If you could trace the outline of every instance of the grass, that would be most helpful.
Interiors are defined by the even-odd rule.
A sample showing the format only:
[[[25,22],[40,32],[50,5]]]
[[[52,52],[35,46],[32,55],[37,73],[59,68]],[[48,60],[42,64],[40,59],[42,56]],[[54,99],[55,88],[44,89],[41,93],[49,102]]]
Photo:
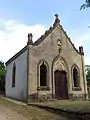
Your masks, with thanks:
[[[18,105],[14,103],[9,101],[2,98],[0,98],[0,106],[3,106],[13,111],[15,111],[20,114],[26,117],[30,120],[69,120],[65,117],[63,117],[49,112],[45,110],[40,109],[35,107],[33,107],[26,105]]]
[[[71,111],[76,110],[74,111],[78,110],[87,112],[90,111],[90,101],[78,101],[72,100],[74,101],[68,100],[57,100],[59,101],[45,102],[39,104],[44,105],[60,108],[67,109],[73,110]]]
[[[0,107],[3,106],[22,115],[26,117],[30,120],[48,120],[46,119],[51,120],[68,120],[68,118],[64,117],[61,116],[50,112],[36,107],[32,107],[27,105],[19,105],[9,101],[2,98],[0,98]],[[49,101],[40,103],[33,103],[35,104],[39,104],[43,105],[50,106],[57,108],[62,108],[66,109],[75,110],[75,111],[77,110],[86,111],[84,112],[90,111],[90,101],[78,101],[62,100],[58,100],[53,101]]]

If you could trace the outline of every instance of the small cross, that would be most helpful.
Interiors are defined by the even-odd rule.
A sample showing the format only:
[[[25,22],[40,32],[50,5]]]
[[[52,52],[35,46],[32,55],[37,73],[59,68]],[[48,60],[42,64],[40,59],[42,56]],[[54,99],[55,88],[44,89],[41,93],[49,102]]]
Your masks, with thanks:
[[[59,15],[57,14],[55,14],[55,16],[57,19]]]

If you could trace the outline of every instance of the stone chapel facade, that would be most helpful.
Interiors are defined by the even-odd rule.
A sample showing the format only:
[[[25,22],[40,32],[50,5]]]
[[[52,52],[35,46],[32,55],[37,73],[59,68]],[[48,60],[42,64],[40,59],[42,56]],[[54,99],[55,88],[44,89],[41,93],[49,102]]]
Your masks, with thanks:
[[[6,86],[5,84],[6,92],[6,96],[9,97],[23,101],[33,100],[52,99],[87,99],[87,88],[85,72],[84,67],[84,55],[83,48],[84,47],[80,46],[78,51],[74,45],[69,38],[63,28],[60,24],[60,21],[57,14],[55,16],[55,21],[52,27],[48,28],[50,29],[45,32],[45,34],[40,37],[37,41],[33,42],[32,39],[32,33],[28,34],[28,41],[26,46],[9,60],[6,63],[7,72],[6,75]]]

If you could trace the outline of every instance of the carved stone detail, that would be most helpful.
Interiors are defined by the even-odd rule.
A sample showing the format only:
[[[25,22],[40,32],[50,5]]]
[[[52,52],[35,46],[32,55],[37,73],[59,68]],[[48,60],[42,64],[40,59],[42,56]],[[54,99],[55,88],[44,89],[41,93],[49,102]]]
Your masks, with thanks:
[[[61,57],[59,57],[59,58],[54,64],[54,70],[58,69],[59,70],[63,70],[67,71],[66,65],[65,64]]]
[[[57,42],[59,54],[62,50],[62,41],[59,39],[57,39]]]
[[[61,47],[62,45],[62,41],[59,39],[57,39],[57,45]]]

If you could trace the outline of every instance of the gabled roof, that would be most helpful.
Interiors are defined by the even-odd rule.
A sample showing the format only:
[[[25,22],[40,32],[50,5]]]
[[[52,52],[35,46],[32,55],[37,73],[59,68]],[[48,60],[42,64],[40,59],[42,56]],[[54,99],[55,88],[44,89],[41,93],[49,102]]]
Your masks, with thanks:
[[[37,40],[33,43],[31,44],[34,46],[38,45],[51,33],[58,25],[57,25],[53,27],[48,28],[50,29],[46,31],[44,35],[43,35]],[[69,41],[72,45],[74,49],[78,54],[82,55],[76,48],[69,37],[68,36],[66,32],[63,28],[62,25],[59,24],[60,27],[61,29],[64,33],[68,39]]]
[[[51,32],[59,25],[56,26],[48,28],[50,29],[46,31],[44,35],[43,35],[37,40],[33,43],[31,44],[34,46],[39,45]],[[72,43],[70,38],[68,36],[66,32],[66,30],[65,32],[62,26],[62,25],[59,24],[60,27],[61,29],[64,33],[72,45],[75,50],[78,54],[81,54],[76,48],[73,43]]]
[[[24,52],[27,50],[27,46],[26,46],[22,49],[11,58],[5,63],[7,65],[17,58],[19,56]]]
[[[51,25],[48,31],[47,29],[44,35],[41,35],[41,37],[33,43],[33,42],[28,40],[27,44],[23,49],[22,49],[16,54],[6,62],[6,66],[7,65],[17,58],[19,56],[24,52],[26,51],[27,47],[27,45],[28,45],[36,46],[40,44],[53,30],[59,25],[59,26],[66,36],[72,45],[74,49],[79,55],[83,55],[83,53],[81,53],[76,49],[74,45],[71,41],[71,40],[68,36],[66,32],[63,28],[61,24],[60,26],[60,21],[57,14],[55,15],[56,17],[55,21],[52,28]],[[29,44],[29,43],[30,43],[31,44]]]

